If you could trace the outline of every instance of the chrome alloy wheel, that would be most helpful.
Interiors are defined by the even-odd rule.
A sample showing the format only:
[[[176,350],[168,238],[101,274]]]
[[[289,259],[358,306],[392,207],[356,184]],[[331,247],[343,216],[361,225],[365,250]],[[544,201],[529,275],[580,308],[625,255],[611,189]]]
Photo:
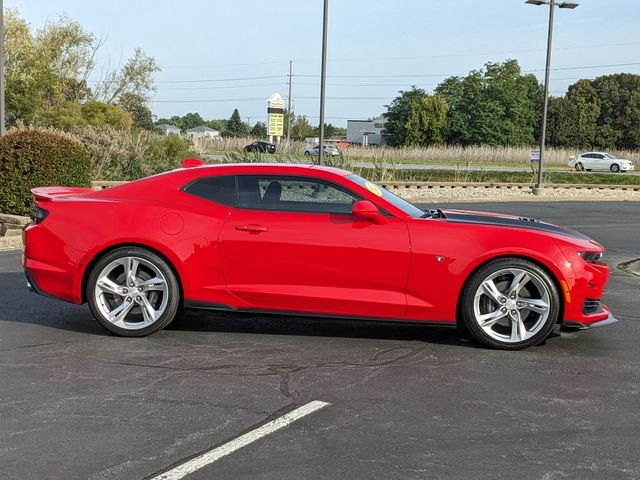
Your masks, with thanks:
[[[495,272],[485,278],[476,291],[473,303],[473,309],[475,321],[487,335],[498,341],[506,343],[516,343],[524,341],[536,335],[544,326],[550,314],[550,293],[543,279],[534,272],[518,268],[506,268]]]
[[[95,303],[104,319],[118,327],[127,330],[138,330],[148,327],[157,321],[167,308],[169,288],[165,277],[158,267],[148,260],[138,257],[129,256],[119,258],[106,265],[100,272],[95,283],[94,293]]]

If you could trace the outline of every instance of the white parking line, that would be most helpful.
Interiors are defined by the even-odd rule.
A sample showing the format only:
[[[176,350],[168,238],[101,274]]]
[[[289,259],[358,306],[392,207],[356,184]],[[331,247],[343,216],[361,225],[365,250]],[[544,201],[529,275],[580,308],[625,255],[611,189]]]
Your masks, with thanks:
[[[214,462],[227,455],[264,437],[269,434],[283,428],[305,416],[329,405],[330,404],[322,401],[312,401],[265,424],[258,428],[246,433],[231,441],[192,459],[170,470],[152,478],[151,480],[178,480]]]

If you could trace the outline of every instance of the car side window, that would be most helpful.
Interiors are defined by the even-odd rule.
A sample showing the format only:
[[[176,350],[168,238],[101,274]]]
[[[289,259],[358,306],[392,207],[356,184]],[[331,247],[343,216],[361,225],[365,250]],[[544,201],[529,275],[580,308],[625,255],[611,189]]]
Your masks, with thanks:
[[[236,187],[236,181],[235,176],[215,176],[197,179],[183,188],[183,191],[190,194],[213,202],[229,206],[236,206],[237,202]]]
[[[275,176],[271,175],[259,176],[238,176],[238,206],[242,208],[278,211],[351,214],[353,202],[361,199],[357,195],[337,185],[324,181],[306,177]]]

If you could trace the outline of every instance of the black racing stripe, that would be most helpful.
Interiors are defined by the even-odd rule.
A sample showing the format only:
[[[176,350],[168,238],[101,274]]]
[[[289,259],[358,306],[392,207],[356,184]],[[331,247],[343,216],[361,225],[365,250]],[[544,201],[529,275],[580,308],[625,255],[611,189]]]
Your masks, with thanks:
[[[448,212],[445,211],[446,218],[449,222],[456,223],[476,224],[494,226],[501,226],[534,230],[557,234],[583,240],[589,240],[589,237],[573,230],[536,220],[527,218],[520,218],[498,217]]]

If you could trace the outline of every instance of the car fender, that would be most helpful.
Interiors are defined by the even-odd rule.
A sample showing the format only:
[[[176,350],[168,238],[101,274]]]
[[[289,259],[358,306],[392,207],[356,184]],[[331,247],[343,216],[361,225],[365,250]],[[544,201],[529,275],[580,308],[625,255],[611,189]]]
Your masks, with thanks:
[[[84,291],[86,281],[90,272],[90,269],[97,260],[110,251],[122,247],[139,247],[152,250],[159,254],[167,260],[177,276],[180,284],[183,291],[189,288],[189,278],[184,270],[182,261],[179,255],[166,245],[149,238],[131,236],[115,238],[108,242],[97,245],[85,253],[76,267],[77,273],[74,278],[74,291],[79,303],[85,302]]]

